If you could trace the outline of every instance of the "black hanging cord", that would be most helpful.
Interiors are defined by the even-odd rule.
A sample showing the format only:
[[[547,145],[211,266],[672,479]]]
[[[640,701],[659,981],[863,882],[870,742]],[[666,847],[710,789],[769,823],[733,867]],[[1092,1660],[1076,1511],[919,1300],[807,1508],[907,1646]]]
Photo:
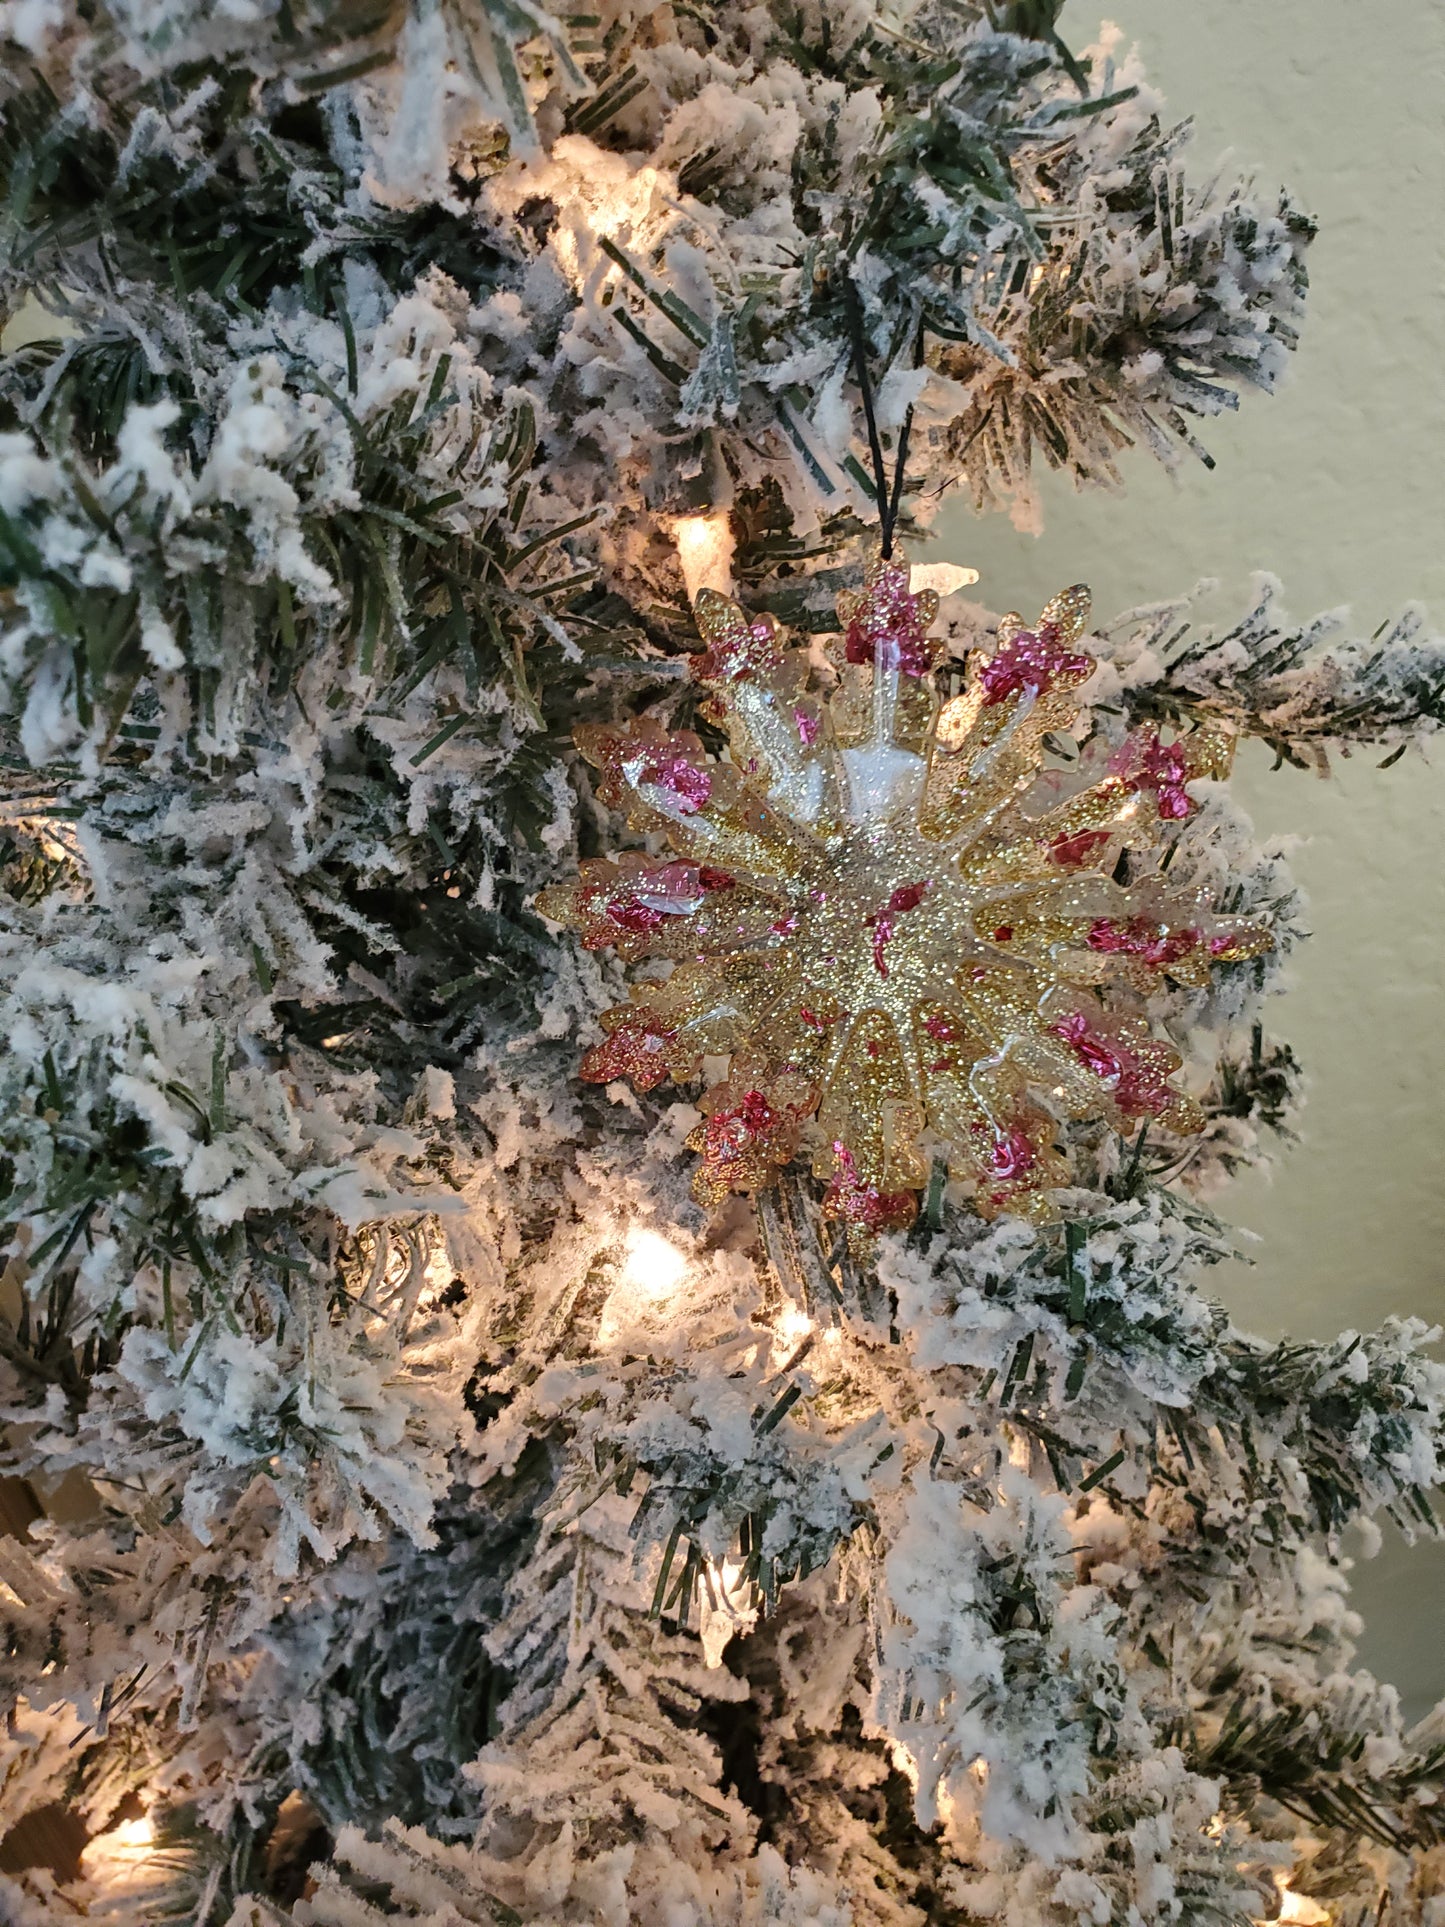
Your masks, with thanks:
[[[885,555],[891,552],[893,535],[900,509],[913,416],[913,409],[911,404],[907,411],[900,431],[894,476],[885,531]]]
[[[890,560],[893,552],[893,537],[900,508],[913,413],[912,406],[908,410],[900,433],[894,474],[890,487],[876,415],[873,389],[868,366],[868,351],[862,311],[856,287],[850,276],[844,276],[843,283],[844,297],[852,343],[852,355],[855,375],[862,398],[875,482],[875,492],[879,516],[882,559]]]
[[[893,533],[897,525],[906,473],[906,467],[914,416],[914,409],[911,403],[905,413],[899,436],[897,455],[886,530],[888,543],[891,551]],[[922,365],[924,353],[924,324],[920,318],[914,341],[913,364],[915,370]]]

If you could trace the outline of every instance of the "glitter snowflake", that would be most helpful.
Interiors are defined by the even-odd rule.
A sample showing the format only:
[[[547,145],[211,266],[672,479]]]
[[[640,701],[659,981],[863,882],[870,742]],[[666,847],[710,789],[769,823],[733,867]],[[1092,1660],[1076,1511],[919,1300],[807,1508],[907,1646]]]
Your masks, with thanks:
[[[1048,767],[1047,738],[1068,734],[1095,661],[1077,645],[1088,623],[1089,592],[1076,586],[1052,600],[1033,629],[1004,616],[993,655],[971,660],[962,692],[940,700],[935,594],[911,592],[906,564],[875,559],[860,591],[840,595],[832,691],[818,692],[806,649],[786,646],[776,624],[706,590],[695,607],[704,649],[691,660],[708,719],[726,732],[728,753],[711,757],[697,736],[648,719],[578,730],[578,746],[601,773],[600,797],[672,852],[586,861],[577,881],[543,892],[542,912],[580,932],[585,946],[664,965],[634,982],[631,1003],[603,1015],[604,1040],[583,1060],[586,1079],[630,1079],[639,1090],[702,1078],[705,1059],[726,1059],[726,1074],[702,1095],[694,1192],[706,1206],[765,1185],[800,1154],[827,1185],[824,1209],[859,1239],[911,1222],[934,1155],[973,1186],[978,1211],[1047,1218],[1070,1167],[1058,1141],[1063,1120],[1097,1119],[1127,1131],[1150,1119],[1176,1134],[1200,1128],[1199,1107],[1172,1081],[1181,1060],[1149,1027],[1146,997],[1161,978],[1202,986],[1214,966],[1269,949],[1267,931],[1170,891],[1156,849],[1197,806],[1189,784],[1228,773],[1230,742],[1204,729],[1166,741],[1154,730],[1133,731],[1111,755],[1091,744],[1069,772]]]

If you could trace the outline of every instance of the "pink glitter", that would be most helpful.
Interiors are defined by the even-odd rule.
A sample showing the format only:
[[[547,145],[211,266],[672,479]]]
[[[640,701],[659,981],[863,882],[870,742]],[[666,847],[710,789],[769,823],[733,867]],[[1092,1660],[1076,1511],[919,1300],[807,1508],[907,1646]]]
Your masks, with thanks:
[[[799,737],[804,746],[811,747],[819,736],[821,725],[819,717],[803,709],[799,708],[794,710],[794,719]]]
[[[655,929],[665,921],[664,913],[643,903],[630,891],[609,902],[606,911],[607,920],[618,928],[632,934],[644,934]]]
[[[1174,1095],[1164,1078],[1136,1052],[1118,1040],[1110,1042],[1091,1032],[1084,1014],[1076,1011],[1051,1027],[1053,1033],[1069,1044],[1081,1061],[1110,1088],[1118,1107],[1127,1116],[1157,1115],[1167,1108]]]
[[[586,1052],[580,1070],[581,1077],[588,1082],[608,1083],[621,1078],[629,1078],[639,1092],[655,1089],[669,1073],[664,1053],[677,1034],[675,1030],[659,1027],[643,1018],[622,1022],[601,1044]]]
[[[1136,791],[1151,790],[1155,793],[1159,817],[1168,820],[1181,820],[1188,817],[1196,806],[1184,787],[1190,776],[1187,753],[1182,740],[1165,745],[1156,730],[1142,730],[1132,734],[1110,760],[1109,771],[1120,776]]]
[[[1093,670],[1093,658],[1060,645],[1058,627],[1053,624],[1041,624],[1037,632],[1020,631],[1003,643],[979,674],[989,706],[1027,689],[1041,695],[1063,676],[1077,682]]]
[[[706,1154],[709,1159],[719,1159],[737,1155],[753,1140],[766,1134],[778,1124],[778,1115],[763,1093],[754,1090],[745,1094],[738,1104],[730,1109],[717,1111],[706,1121]]]
[[[1033,1143],[1023,1131],[1016,1127],[996,1136],[989,1160],[990,1169],[996,1178],[1011,1182],[1028,1174],[1037,1165],[1037,1152]]]
[[[869,587],[866,603],[849,623],[845,640],[846,659],[851,663],[870,665],[884,671],[896,671],[917,679],[932,673],[936,647],[928,639],[918,608],[919,598],[908,592],[908,570],[885,565],[878,580]]]
[[[649,755],[642,761],[634,779],[638,785],[648,784],[663,789],[673,796],[681,813],[690,815],[705,806],[711,795],[712,781],[710,773],[690,760],[684,753]]]
[[[1143,1065],[1126,1066],[1121,1071],[1114,1095],[1120,1110],[1128,1117],[1157,1116],[1165,1110],[1174,1096],[1167,1083]]]
[[[670,917],[690,916],[699,906],[699,896],[735,888],[735,880],[726,871],[674,861],[641,872],[601,896],[600,907],[588,912],[601,920],[585,934],[584,942],[588,948],[602,948],[612,941],[611,932],[619,930],[638,937],[656,930]]]
[[[1090,949],[1098,953],[1128,955],[1158,968],[1165,968],[1190,954],[1201,942],[1201,934],[1196,928],[1168,931],[1140,915],[1122,923],[1110,918],[1096,919],[1090,928],[1087,941]]]
[[[1085,866],[1097,852],[1110,842],[1110,832],[1097,830],[1079,832],[1072,836],[1058,836],[1049,846],[1049,860],[1063,869],[1077,869]]]
[[[1083,1013],[1075,1012],[1050,1027],[1053,1033],[1068,1043],[1087,1068],[1106,1082],[1117,1081],[1123,1068],[1120,1056],[1102,1040],[1092,1034]]]
[[[874,965],[879,975],[886,979],[889,973],[884,954],[886,946],[894,934],[894,924],[897,916],[917,908],[932,883],[930,879],[916,883],[900,886],[892,892],[884,909],[867,920],[874,931],[872,949]]]
[[[781,659],[781,647],[777,639],[776,625],[765,617],[750,623],[738,624],[714,639],[710,647],[689,660],[693,678],[704,681],[740,680],[774,668]]]
[[[825,1216],[836,1217],[870,1231],[905,1228],[914,1221],[917,1211],[917,1197],[910,1191],[884,1193],[860,1182],[853,1153],[841,1140],[834,1140],[833,1149],[837,1169],[825,1196],[823,1207]]]

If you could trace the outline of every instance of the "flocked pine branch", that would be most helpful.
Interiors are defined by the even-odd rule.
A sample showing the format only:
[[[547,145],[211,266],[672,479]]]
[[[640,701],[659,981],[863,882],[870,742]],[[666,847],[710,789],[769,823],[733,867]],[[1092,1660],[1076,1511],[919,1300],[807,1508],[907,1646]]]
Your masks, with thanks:
[[[1381,625],[1367,640],[1350,638],[1347,611],[1330,611],[1297,624],[1279,607],[1280,584],[1262,575],[1251,607],[1230,625],[1200,623],[1186,600],[1123,617],[1113,631],[1113,668],[1131,713],[1181,722],[1214,718],[1268,743],[1281,761],[1324,772],[1331,747],[1346,755],[1354,748],[1388,749],[1391,761],[1419,739],[1432,735],[1445,718],[1445,643],[1431,628],[1424,610],[1413,607]]]
[[[1290,877],[1215,789],[1197,789],[1165,850],[1171,881],[1271,922],[1274,952],[1157,998],[1211,1123],[1199,1146],[1080,1128],[1061,1224],[981,1223],[939,1164],[917,1232],[868,1267],[812,1236],[808,1183],[795,1172],[759,1247],[688,1203],[677,1151],[697,1115],[678,1091],[621,1102],[572,1075],[617,969],[569,949],[531,910],[535,892],[611,832],[565,765],[570,728],[645,701],[701,728],[674,517],[723,510],[743,599],[819,629],[878,511],[861,410],[864,367],[890,459],[912,407],[902,528],[917,539],[952,486],[1029,516],[1035,458],[1103,483],[1131,440],[1172,462],[1210,417],[1279,379],[1301,316],[1310,225],[1286,198],[1189,172],[1187,140],[1115,41],[1070,52],[1052,5],[614,9],[566,17],[466,0],[381,8],[36,7],[0,7],[0,306],[40,296],[60,331],[0,362],[0,941],[4,954],[0,1375],[10,1472],[70,1482],[71,1511],[0,1547],[10,1724],[0,1756],[0,1824],[61,1799],[99,1836],[78,1881],[29,1871],[3,1895],[17,1920],[103,1908],[135,1921],[615,1920],[862,1923],[1246,1921],[1271,1911],[1282,1866],[1347,1922],[1427,1927],[1440,1751],[1352,1661],[1341,1532],[1378,1512],[1431,1531],[1445,1388],[1412,1324],[1324,1345],[1264,1345],[1235,1330],[1200,1287],[1232,1239],[1197,1195],[1290,1122],[1298,1070],[1260,1012],[1300,921]],[[1410,617],[1361,647],[1279,619],[1267,598],[1233,631],[1205,636],[1157,610],[1116,631],[1085,725],[1056,763],[1104,755],[1121,716],[1258,733],[1293,760],[1420,739],[1438,722],[1439,648]],[[953,603],[951,678],[994,625]],[[156,1838],[127,1861],[128,1800],[149,1807]]]

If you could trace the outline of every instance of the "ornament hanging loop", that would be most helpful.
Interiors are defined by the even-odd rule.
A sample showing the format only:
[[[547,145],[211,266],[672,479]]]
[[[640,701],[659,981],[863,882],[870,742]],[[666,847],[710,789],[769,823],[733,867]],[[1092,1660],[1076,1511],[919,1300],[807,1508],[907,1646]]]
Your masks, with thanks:
[[[873,387],[869,367],[868,346],[861,303],[854,280],[846,274],[843,281],[844,301],[851,341],[853,369],[863,403],[880,525],[880,553],[885,562],[893,557],[895,528],[900,508],[913,415],[912,406],[907,410],[899,437],[893,476],[890,484],[878,425]]]

